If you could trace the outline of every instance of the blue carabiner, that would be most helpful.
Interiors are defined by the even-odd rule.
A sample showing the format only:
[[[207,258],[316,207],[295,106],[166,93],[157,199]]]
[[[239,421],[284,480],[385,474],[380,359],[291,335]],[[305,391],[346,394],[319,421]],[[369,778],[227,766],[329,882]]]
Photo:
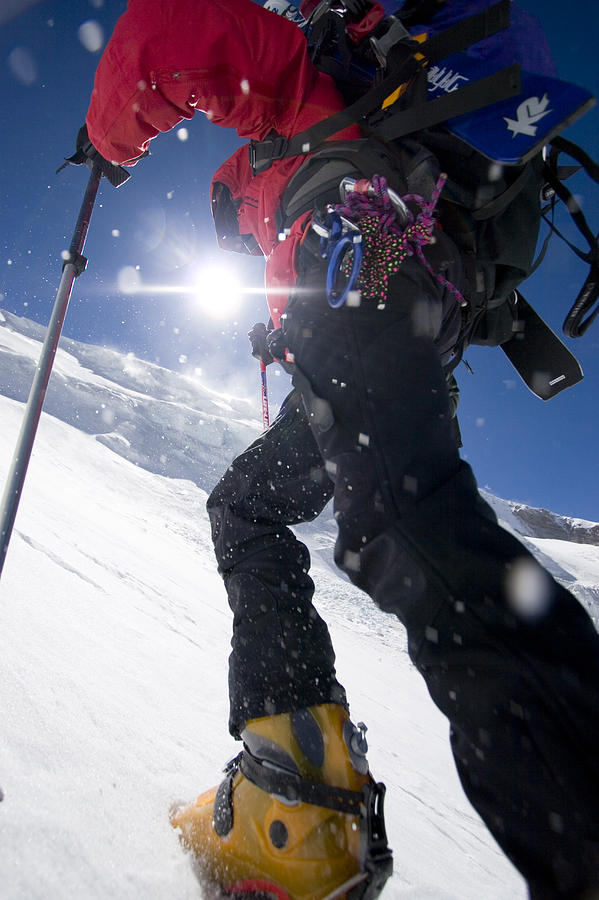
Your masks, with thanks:
[[[316,218],[311,225],[321,237],[320,244],[322,257],[329,260],[326,281],[326,292],[329,305],[333,308],[338,308],[344,304],[350,291],[354,289],[358,278],[362,262],[363,254],[360,231],[355,224],[341,216],[330,207],[327,210],[328,214],[324,224]],[[351,270],[345,287],[341,293],[336,290],[336,283],[345,254],[350,247],[353,251],[353,258]]]
[[[361,267],[363,254],[361,235],[356,234],[353,238],[346,234],[337,240],[330,255],[329,264],[327,271],[326,288],[328,304],[333,308],[338,308],[345,304],[348,295],[355,287]],[[353,248],[353,258],[351,270],[345,287],[341,293],[337,292],[335,287],[344,255],[348,248]]]

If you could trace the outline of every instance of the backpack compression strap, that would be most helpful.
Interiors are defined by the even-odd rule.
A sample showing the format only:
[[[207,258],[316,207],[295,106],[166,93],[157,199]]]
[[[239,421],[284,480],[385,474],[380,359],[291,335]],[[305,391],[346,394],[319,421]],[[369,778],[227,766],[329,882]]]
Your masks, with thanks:
[[[520,72],[521,68],[520,64],[515,64],[426,103],[402,110],[385,121],[376,129],[379,136],[384,140],[394,140],[425,128],[429,128],[449,119],[472,112],[483,107],[519,94],[521,90]]]
[[[422,44],[402,41],[394,47],[394,72],[350,106],[288,139],[275,133],[261,141],[251,141],[249,145],[250,164],[254,175],[267,170],[275,160],[307,154],[318,148],[325,140],[352,124],[358,123],[368,115],[379,109],[386,98],[422,68],[414,54],[425,56],[428,62],[435,62],[466,49],[470,46],[508,27],[510,20],[510,0],[500,0],[496,4],[459,22]],[[385,123],[385,138],[393,139],[520,93],[519,65],[506,68],[484,79],[429,103],[424,103],[391,116]]]

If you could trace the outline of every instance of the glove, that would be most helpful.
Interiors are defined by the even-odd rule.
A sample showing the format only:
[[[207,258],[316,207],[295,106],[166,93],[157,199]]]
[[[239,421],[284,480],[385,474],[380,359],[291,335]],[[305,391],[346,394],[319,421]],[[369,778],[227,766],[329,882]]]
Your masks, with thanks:
[[[90,140],[85,123],[79,130],[76,141],[76,151],[71,157],[65,158],[65,162],[57,170],[57,174],[68,165],[77,165],[86,164],[90,170],[98,164],[103,174],[113,186],[118,187],[130,178],[130,173],[121,166],[110,162],[101,156]],[[147,151],[138,158],[148,155]]]
[[[100,155],[91,142],[88,133],[86,123],[78,131],[76,142],[76,152],[71,156],[65,159],[65,163],[56,171],[60,171],[69,164],[76,165],[87,164],[88,160],[100,159],[107,163]]]
[[[247,334],[250,341],[252,349],[252,356],[262,361],[264,365],[268,365],[274,362],[274,358],[270,352],[267,341],[268,335],[265,323],[256,323]]]

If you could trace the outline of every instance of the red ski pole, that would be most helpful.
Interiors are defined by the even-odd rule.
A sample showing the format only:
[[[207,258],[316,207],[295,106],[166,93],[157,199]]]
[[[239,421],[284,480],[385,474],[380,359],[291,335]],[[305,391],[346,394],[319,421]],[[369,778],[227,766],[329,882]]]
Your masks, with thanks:
[[[269,427],[269,408],[267,382],[266,366],[262,360],[260,360],[261,386],[261,396],[262,418],[264,430]]]

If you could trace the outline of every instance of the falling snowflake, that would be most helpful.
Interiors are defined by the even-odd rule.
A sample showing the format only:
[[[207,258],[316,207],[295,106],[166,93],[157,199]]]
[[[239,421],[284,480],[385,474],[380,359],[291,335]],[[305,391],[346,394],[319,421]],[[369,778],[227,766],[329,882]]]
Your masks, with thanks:
[[[548,613],[551,602],[551,585],[548,574],[533,560],[526,557],[522,557],[514,562],[508,574],[506,585],[507,598],[513,610],[520,616],[527,619],[539,619]]]
[[[85,49],[92,53],[98,52],[102,47],[104,43],[104,33],[101,25],[96,21],[91,19],[84,22],[79,26],[78,33],[79,40]]]
[[[7,59],[8,65],[14,77],[22,84],[28,86],[32,85],[37,80],[37,65],[34,57],[31,51],[27,47],[17,46],[12,50]]]
[[[503,166],[497,162],[493,162],[489,167],[488,172],[489,181],[493,182],[498,181],[502,177],[503,173]]]
[[[121,268],[118,274],[117,281],[118,287],[121,292],[125,294],[133,294],[138,290],[141,284],[141,279],[137,268],[130,266],[126,266]]]

